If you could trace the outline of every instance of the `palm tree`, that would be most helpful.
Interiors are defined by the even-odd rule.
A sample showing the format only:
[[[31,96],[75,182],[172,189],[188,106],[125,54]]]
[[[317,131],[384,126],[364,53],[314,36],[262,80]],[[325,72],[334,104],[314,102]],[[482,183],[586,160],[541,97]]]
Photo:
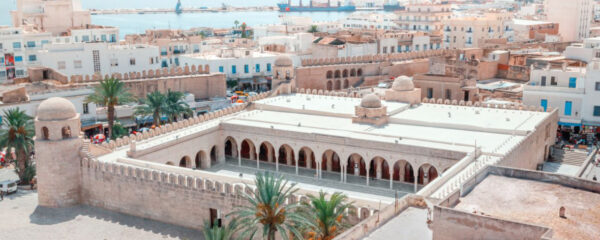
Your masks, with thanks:
[[[352,205],[347,202],[347,196],[339,192],[334,193],[328,200],[326,198],[327,194],[321,191],[317,197],[308,194],[309,202],[303,202],[302,204],[304,208],[303,213],[307,219],[313,222],[312,227],[307,227],[308,235],[308,239],[313,240],[332,240],[345,229],[348,225],[343,221],[346,216],[345,211]]]
[[[318,26],[316,25],[311,25],[310,29],[307,31],[310,33],[314,33],[319,32],[318,30]]]
[[[7,153],[6,156],[8,160],[16,160],[16,170],[20,178],[22,181],[26,171],[26,169],[29,165],[29,155],[34,146],[33,137],[35,133],[32,118],[26,114],[24,110],[20,110],[17,106],[17,108],[4,111],[4,116],[2,119],[2,124],[5,128],[0,129],[0,149],[6,148]],[[12,149],[15,153],[17,159],[12,159],[13,155],[9,153]],[[26,183],[31,179],[27,179]]]
[[[155,92],[148,93],[145,99],[141,99],[142,105],[137,106],[135,109],[135,115],[146,116],[153,115],[153,123],[156,127],[160,125],[161,116],[164,114],[167,107],[166,104],[167,100],[166,96],[158,91],[153,91]]]
[[[174,91],[168,90],[166,97],[166,105],[165,112],[168,116],[170,122],[177,121],[178,117],[182,115],[182,114],[186,114],[191,115],[193,111],[191,109],[188,104],[184,101],[185,97],[185,93]]]
[[[239,22],[240,21],[236,20],[234,21],[235,29],[237,29],[238,28]]]
[[[92,102],[98,105],[105,106],[107,107],[107,117],[109,128],[108,137],[112,139],[112,134],[115,117],[115,106],[126,103],[131,102],[135,99],[125,86],[125,84],[119,80],[114,78],[108,78],[102,81],[101,81],[99,85],[94,88],[94,93],[87,97],[86,102]]]
[[[237,230],[238,225],[237,224],[237,219],[233,218],[226,227],[216,227],[217,223],[216,219],[212,225],[210,221],[205,221],[204,224],[203,229],[204,239],[207,240],[228,240],[233,239],[233,236]]]
[[[286,240],[290,239],[289,233],[298,239],[303,239],[301,233],[298,229],[305,224],[312,225],[309,221],[296,211],[301,206],[298,204],[285,204],[285,200],[298,190],[293,183],[288,188],[288,181],[284,180],[282,176],[277,177],[267,172],[268,173],[257,173],[255,180],[256,192],[251,194],[243,193],[249,204],[240,207],[232,213],[238,220],[241,227],[241,232],[239,237],[242,239],[253,239],[255,234],[259,231],[262,231],[263,238],[270,240],[274,240],[278,231],[282,239]]]

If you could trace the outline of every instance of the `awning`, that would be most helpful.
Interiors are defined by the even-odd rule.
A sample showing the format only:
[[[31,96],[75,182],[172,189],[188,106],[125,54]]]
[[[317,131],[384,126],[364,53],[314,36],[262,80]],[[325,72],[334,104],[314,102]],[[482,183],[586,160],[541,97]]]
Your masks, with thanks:
[[[592,121],[582,121],[582,125],[587,126],[600,126],[600,122]]]
[[[562,122],[560,121],[559,120],[558,125],[563,126],[572,126],[574,127],[579,126],[580,128],[581,124],[582,123],[578,123]]]

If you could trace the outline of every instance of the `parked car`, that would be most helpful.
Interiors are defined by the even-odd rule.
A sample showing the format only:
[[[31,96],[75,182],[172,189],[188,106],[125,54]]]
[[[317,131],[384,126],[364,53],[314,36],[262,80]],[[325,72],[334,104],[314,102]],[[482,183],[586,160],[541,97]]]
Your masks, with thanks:
[[[7,181],[0,182],[0,191],[4,192],[5,194],[10,193],[16,192],[17,190],[17,180],[5,180]]]
[[[377,87],[380,88],[390,88],[390,84],[386,82],[382,82],[378,84]]]

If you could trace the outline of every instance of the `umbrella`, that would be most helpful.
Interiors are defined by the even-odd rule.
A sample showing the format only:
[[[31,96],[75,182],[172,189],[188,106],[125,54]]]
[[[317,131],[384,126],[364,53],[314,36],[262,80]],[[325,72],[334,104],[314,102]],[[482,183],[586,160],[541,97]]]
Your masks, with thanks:
[[[240,99],[241,100],[237,100],[237,103],[244,103],[244,101]]]
[[[104,134],[98,134],[93,137],[94,143],[102,143],[106,138]]]

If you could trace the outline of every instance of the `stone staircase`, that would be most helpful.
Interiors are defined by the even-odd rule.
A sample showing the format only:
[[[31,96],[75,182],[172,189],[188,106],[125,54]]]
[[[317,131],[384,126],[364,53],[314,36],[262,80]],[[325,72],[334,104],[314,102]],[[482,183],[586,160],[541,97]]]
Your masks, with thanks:
[[[586,159],[587,157],[587,153],[578,151],[572,151],[568,150],[566,151],[562,149],[558,148],[554,148],[550,159],[549,162],[553,162],[561,164],[566,164],[575,166],[580,167]]]

